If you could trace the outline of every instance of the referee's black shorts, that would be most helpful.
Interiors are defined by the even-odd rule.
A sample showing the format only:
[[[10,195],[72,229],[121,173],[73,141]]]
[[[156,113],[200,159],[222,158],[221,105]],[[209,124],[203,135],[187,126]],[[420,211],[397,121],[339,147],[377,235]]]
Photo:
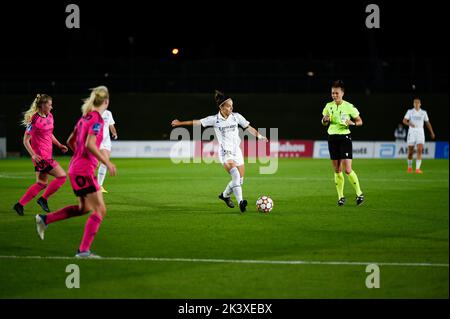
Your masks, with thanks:
[[[352,159],[352,142],[350,133],[345,135],[329,135],[328,140],[328,147],[331,159],[333,160],[348,159]]]

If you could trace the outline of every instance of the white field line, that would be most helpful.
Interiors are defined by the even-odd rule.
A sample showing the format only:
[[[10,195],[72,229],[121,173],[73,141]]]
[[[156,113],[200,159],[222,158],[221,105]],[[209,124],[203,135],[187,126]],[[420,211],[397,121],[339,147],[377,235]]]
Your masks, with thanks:
[[[251,180],[257,179],[264,180],[292,180],[317,182],[322,181],[334,181],[333,177],[321,177],[313,178],[309,177],[293,176],[288,176],[284,177],[278,176],[251,176],[246,179]],[[145,179],[150,180],[154,179],[173,180],[203,180],[206,178],[202,176],[152,176],[152,172],[149,172],[148,175],[134,175],[132,174],[128,176],[132,179]],[[449,178],[430,179],[422,178],[425,176],[421,176],[420,179],[416,179],[388,178],[373,178],[369,180],[372,182],[387,182],[391,183],[400,182],[410,182],[414,183],[421,182],[447,182],[448,184]],[[27,174],[21,175],[8,175],[0,174],[0,178],[9,179],[32,179],[34,178],[33,174]],[[213,179],[224,180],[225,176],[212,176],[207,179]]]
[[[399,262],[364,262],[342,261],[328,261],[286,260],[244,260],[222,259],[210,259],[188,258],[169,258],[147,257],[103,257],[99,259],[89,259],[89,260],[122,261],[139,261],[162,262],[214,263],[229,263],[252,264],[270,264],[293,265],[352,265],[350,266],[359,265],[364,265],[375,264],[379,266],[419,267],[444,267],[448,268],[450,264],[440,263],[421,263]],[[21,259],[44,260],[73,260],[78,258],[65,256],[4,256],[0,255],[0,259]]]

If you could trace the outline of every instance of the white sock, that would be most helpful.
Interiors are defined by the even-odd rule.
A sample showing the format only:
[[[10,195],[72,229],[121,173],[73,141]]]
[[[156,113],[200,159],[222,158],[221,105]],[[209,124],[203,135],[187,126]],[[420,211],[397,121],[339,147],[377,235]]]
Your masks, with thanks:
[[[240,203],[242,200],[242,188],[240,182],[240,174],[238,169],[236,168],[238,167],[234,167],[230,170],[230,174],[232,177],[232,189],[238,203]]]
[[[243,185],[244,179],[244,177],[241,177],[240,180],[240,184]]]
[[[408,168],[413,166],[412,165],[413,160],[411,159],[412,160],[408,159],[407,161],[408,163]]]
[[[416,160],[416,171],[418,168],[419,170],[422,162],[422,161],[423,160]]]
[[[230,197],[232,192],[233,192],[232,187],[232,181],[230,181],[227,185],[223,193],[222,193],[225,198],[226,198]]]
[[[102,186],[106,175],[107,169],[107,167],[103,164],[102,163],[99,167],[98,172],[98,182],[100,186]]]

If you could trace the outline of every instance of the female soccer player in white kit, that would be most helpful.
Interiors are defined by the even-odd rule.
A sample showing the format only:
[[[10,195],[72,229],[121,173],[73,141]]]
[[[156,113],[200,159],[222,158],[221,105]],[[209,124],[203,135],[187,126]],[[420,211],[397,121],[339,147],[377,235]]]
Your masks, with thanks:
[[[117,140],[118,136],[114,125],[115,123],[112,113],[108,110],[105,110],[102,115],[104,121],[103,134],[103,139],[100,146],[100,151],[109,161],[112,146],[110,132],[111,131],[113,140]],[[98,169],[98,175],[97,179],[103,193],[107,193],[103,186],[104,180],[106,176],[107,168],[104,164],[100,162],[100,165]]]
[[[231,208],[235,208],[230,196],[234,193],[241,212],[245,212],[247,203],[242,194],[242,187],[245,170],[243,156],[240,147],[240,141],[238,126],[240,126],[259,139],[267,141],[267,138],[260,134],[257,130],[250,126],[248,121],[244,117],[238,113],[233,113],[233,100],[229,97],[224,95],[222,92],[216,91],[215,96],[216,103],[219,108],[218,114],[212,115],[199,120],[185,121],[180,121],[176,119],[171,122],[172,127],[196,125],[202,125],[203,127],[214,126],[216,136],[219,143],[219,159],[226,171],[230,174],[232,179],[228,184],[223,192],[218,196]]]
[[[425,143],[424,122],[430,132],[430,134],[432,139],[435,139],[435,135],[430,122],[426,111],[421,108],[421,102],[420,98],[415,97],[413,101],[414,108],[408,110],[404,117],[403,122],[405,125],[409,126],[407,138],[408,152],[408,173],[412,173],[412,162],[413,158],[414,148],[417,144],[416,172],[416,173],[420,174],[424,172],[419,168],[421,167],[423,147]]]

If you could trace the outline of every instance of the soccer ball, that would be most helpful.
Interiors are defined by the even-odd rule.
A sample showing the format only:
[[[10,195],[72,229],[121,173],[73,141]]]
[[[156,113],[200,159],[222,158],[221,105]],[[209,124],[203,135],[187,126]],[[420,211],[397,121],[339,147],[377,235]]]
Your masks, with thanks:
[[[260,196],[256,202],[256,207],[258,211],[264,213],[268,213],[273,209],[274,205],[273,200],[268,196]]]

